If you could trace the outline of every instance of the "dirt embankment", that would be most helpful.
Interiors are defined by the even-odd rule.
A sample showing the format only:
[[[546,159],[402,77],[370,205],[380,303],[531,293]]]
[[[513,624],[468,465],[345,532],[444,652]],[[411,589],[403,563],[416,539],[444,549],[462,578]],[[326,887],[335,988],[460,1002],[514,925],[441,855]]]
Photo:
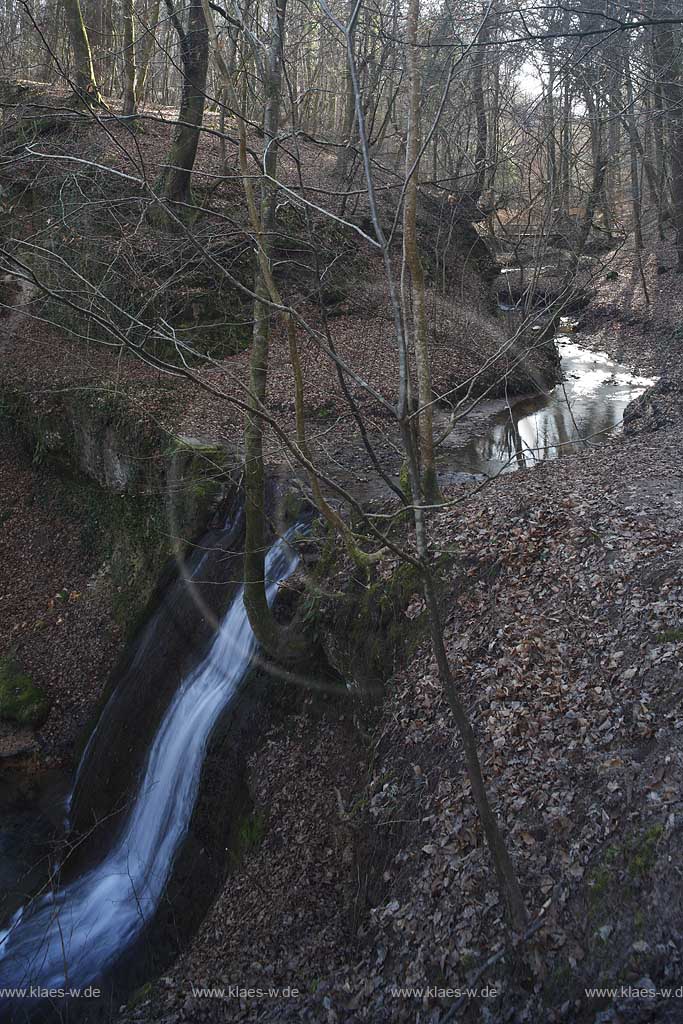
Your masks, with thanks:
[[[653,254],[646,268],[651,306],[644,307],[627,263],[601,282],[583,328],[596,346],[651,372],[665,372],[673,390],[646,397],[638,430],[603,447],[498,481],[437,517],[434,529],[443,545],[459,553],[441,566],[449,655],[478,730],[486,773],[533,914],[543,912],[543,923],[514,966],[504,954],[506,932],[454,733],[419,625],[422,609],[417,586],[402,589],[406,610],[395,609],[395,630],[411,640],[403,666],[386,657],[386,699],[371,711],[349,699],[315,698],[269,734],[251,764],[251,789],[257,810],[246,835],[244,857],[188,950],[167,978],[141,991],[127,1015],[138,1020],[389,1022],[442,1018],[453,999],[440,991],[473,981],[489,992],[466,1007],[471,1020],[502,1021],[511,1008],[524,1020],[592,1021],[604,1003],[586,998],[584,988],[650,980],[658,987],[675,981],[680,958],[678,878],[681,816],[680,671],[683,654],[680,449],[683,438],[676,402],[677,325],[671,274],[657,274],[662,258]],[[99,529],[96,516],[50,500],[50,476],[40,465],[17,462],[10,441],[5,449],[10,490],[3,527],[8,578],[4,620],[7,639],[53,698],[52,735],[69,744],[122,634],[98,596],[99,562],[87,556],[87,532]],[[86,347],[26,320],[7,353],[3,385],[48,399],[56,387],[120,389],[170,430],[234,440],[241,421],[230,404],[162,380],[148,366],[114,359],[94,343]],[[393,346],[380,279],[355,268],[352,292],[330,297],[340,352],[384,394],[393,392]],[[467,378],[504,330],[476,288],[465,312],[443,299],[435,285],[429,300],[441,332],[433,338],[437,389]],[[329,365],[312,346],[305,347],[309,420],[327,438],[329,422],[345,429],[338,393],[330,384]],[[292,415],[291,378],[282,337],[275,332],[271,394],[284,421]],[[124,255],[129,267],[150,268],[162,240],[147,229],[132,237]],[[212,383],[227,388],[243,378],[246,355],[237,343],[210,372]],[[150,168],[165,148],[164,130],[151,127],[141,141]],[[199,323],[185,318],[193,296],[180,309],[166,309],[194,339]],[[207,144],[200,155],[199,175],[218,169],[218,152]],[[53,199],[38,190],[28,219],[41,217]],[[192,988],[226,986],[225,995],[202,999]],[[358,581],[382,602],[386,581]],[[385,622],[359,614],[358,631]],[[102,190],[106,183],[95,175],[80,185]],[[478,978],[478,967],[491,956],[499,958]],[[356,253],[364,271],[373,264],[367,253]],[[276,995],[248,995],[250,989],[277,989]],[[99,238],[105,255],[113,243],[106,232]],[[28,186],[33,168],[21,168]],[[86,150],[97,144],[84,132]]]
[[[683,474],[680,467],[683,425],[675,402],[641,418],[640,428],[589,451],[499,480],[438,517],[434,527],[441,543],[458,552],[458,559],[441,568],[449,658],[477,729],[491,795],[508,839],[531,915],[541,915],[540,927],[514,957],[507,953],[508,936],[461,760],[459,744],[438,684],[428,643],[412,638],[403,667],[388,665],[385,701],[371,713],[349,700],[336,708],[311,699],[308,708],[272,732],[252,762],[251,785],[262,824],[258,840],[221,896],[184,957],[123,1016],[143,1021],[386,1022],[445,1019],[454,990],[473,984],[478,994],[465,1000],[458,1018],[473,1021],[606,1022],[680,1021],[683,902],[680,888],[683,809],[683,628]],[[592,344],[676,382],[666,307],[676,298],[662,292],[655,307],[653,270],[650,315],[659,326],[631,333],[632,325],[615,319],[594,342],[601,302],[621,303],[618,278],[606,282],[596,307],[585,314]],[[423,610],[417,589],[406,599],[402,630],[409,637]],[[208,997],[195,993],[203,986],[225,990]],[[615,989],[615,996],[590,994],[594,988]],[[372,621],[364,612],[358,635]]]
[[[168,428],[192,436],[210,435],[234,443],[242,427],[242,413],[233,400],[244,398],[253,310],[251,300],[236,287],[253,281],[253,255],[241,183],[232,173],[226,177],[218,138],[202,136],[193,178],[194,197],[202,209],[189,233],[158,230],[148,222],[149,193],[143,182],[154,182],[171,137],[172,126],[150,112],[143,134],[134,137],[115,121],[103,132],[89,119],[70,115],[62,129],[43,138],[40,156],[16,154],[4,162],[0,183],[11,200],[11,216],[4,216],[9,249],[50,293],[37,288],[12,345],[6,348],[0,384],[40,392],[57,388],[126,388],[134,401]],[[289,190],[278,204],[274,265],[282,293],[301,316],[299,335],[311,445],[319,456],[354,432],[350,413],[323,341],[328,327],[339,357],[357,376],[349,385],[370,424],[385,429],[388,411],[373,395],[392,403],[396,400],[398,365],[389,296],[380,255],[361,233],[367,228],[368,206],[359,169],[357,197],[340,218],[335,152],[302,140],[297,154],[282,146],[278,175]],[[521,346],[495,357],[508,336],[490,288],[498,270],[485,242],[444,192],[422,193],[419,206],[420,234],[426,277],[435,394],[446,395],[478,373],[480,388],[497,386],[506,370],[509,393],[552,381],[554,368],[542,354]],[[294,401],[288,342],[280,322],[274,328],[269,381],[269,406],[287,430],[293,429]],[[116,346],[125,337],[145,355],[179,365],[183,358],[213,393],[166,378],[137,358],[122,358]],[[380,216],[388,231],[394,221],[397,176],[378,159],[375,169]],[[302,200],[309,188],[324,213],[313,213]],[[397,274],[402,238],[395,232]],[[32,245],[35,233],[40,231],[40,251]]]
[[[99,567],[86,533],[93,526],[58,499],[52,500],[50,477],[32,465],[10,437],[0,437],[0,470],[3,482],[0,500],[0,557],[4,566],[0,616],[0,640],[5,658],[12,651],[12,657],[45,695],[52,711],[37,733],[27,724],[9,722],[0,724],[0,749],[4,756],[43,752],[59,757],[68,756],[79,727],[83,726],[92,708],[93,695],[99,691],[94,681],[105,679],[122,641],[122,628],[111,615],[111,608],[97,574]]]
[[[204,260],[186,238],[153,228],[144,217],[144,192],[131,183],[138,173],[153,182],[170,140],[171,126],[152,116],[139,138],[115,123],[104,133],[88,118],[66,110],[64,122],[43,130],[40,158],[10,146],[2,171],[6,246],[38,283],[22,290],[11,277],[0,278],[0,421],[8,431],[2,446],[7,486],[1,496],[6,589],[0,621],[0,657],[11,658],[11,679],[28,673],[52,709],[40,732],[5,728],[4,752],[37,751],[66,757],[81,723],[92,710],[123,636],[144,603],[174,539],[192,539],[178,519],[195,524],[213,486],[211,466],[189,468],[191,514],[166,517],[162,493],[168,486],[163,460],[188,439],[211,439],[232,453],[239,449],[243,416],[229,396],[243,397],[251,312],[225,275],[247,280],[253,272],[251,247],[244,244],[244,200],[238,181],[216,182],[222,166],[219,141],[211,135],[202,139],[195,174],[195,192],[205,211],[193,227],[209,255]],[[319,331],[325,314],[340,356],[387,400],[395,399],[396,353],[380,262],[355,230],[326,221],[313,224],[315,245],[330,261],[320,308],[312,267],[312,241],[302,205],[292,198],[279,207],[278,266],[283,288]],[[506,323],[497,316],[490,286],[496,264],[470,224],[456,216],[444,197],[422,196],[420,215],[429,288],[430,319],[439,325],[432,338],[435,390],[442,395],[467,380],[506,338]],[[336,466],[348,462],[352,475],[363,468],[349,455],[362,447],[327,357],[302,337],[309,442],[317,458]],[[126,355],[110,344],[125,333],[138,344],[145,335],[148,353],[178,360],[174,341],[212,354],[209,368],[185,352],[200,381],[214,389],[212,394]],[[507,367],[511,391],[549,383],[556,369],[549,350],[508,353],[491,366],[479,386],[491,387]],[[269,389],[271,406],[287,431],[294,432],[293,384],[286,339],[275,324]],[[301,154],[308,184],[335,193],[334,156],[304,143]],[[386,434],[386,410],[369,401],[362,388],[355,394],[378,437]],[[283,151],[280,174],[291,187],[298,183],[296,162]],[[351,226],[362,224],[368,213],[360,201],[348,215]],[[269,458],[282,464],[282,448],[268,436]],[[391,204],[382,197],[382,216],[391,222]],[[385,452],[394,458],[392,439],[382,438]],[[36,230],[41,236],[40,252],[31,247]],[[46,702],[41,702],[33,721],[38,725]],[[159,334],[161,324],[171,325],[171,335]]]

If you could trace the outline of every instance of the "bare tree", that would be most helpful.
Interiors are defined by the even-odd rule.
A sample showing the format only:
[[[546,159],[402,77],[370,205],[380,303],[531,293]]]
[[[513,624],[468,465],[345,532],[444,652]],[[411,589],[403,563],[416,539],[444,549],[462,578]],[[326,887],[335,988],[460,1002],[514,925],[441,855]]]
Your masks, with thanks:
[[[191,0],[188,10],[188,21],[186,30],[173,6],[173,0],[166,0],[169,18],[178,36],[183,74],[180,108],[173,142],[168,155],[165,167],[157,184],[157,189],[168,202],[181,205],[187,208],[191,207],[191,180],[200,134],[204,111],[208,62],[208,32],[201,0]]]
[[[80,0],[63,0],[64,12],[74,58],[74,82],[78,97],[81,102],[90,105],[99,103],[100,95],[96,80],[90,43],[80,5]]]

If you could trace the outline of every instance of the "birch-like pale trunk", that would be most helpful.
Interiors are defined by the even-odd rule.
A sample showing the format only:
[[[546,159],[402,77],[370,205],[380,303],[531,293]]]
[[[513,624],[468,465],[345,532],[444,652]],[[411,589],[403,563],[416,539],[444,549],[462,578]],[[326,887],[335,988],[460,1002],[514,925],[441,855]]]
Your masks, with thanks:
[[[421,464],[421,480],[424,497],[430,503],[439,499],[433,435],[433,402],[425,293],[424,272],[417,241],[417,206],[421,140],[421,124],[420,107],[421,95],[420,60],[418,46],[419,0],[409,0],[406,27],[406,56],[408,75],[409,103],[408,134],[406,148],[406,173],[407,179],[403,220],[403,240],[404,258],[410,274],[413,315],[414,348],[417,371],[419,457]]]

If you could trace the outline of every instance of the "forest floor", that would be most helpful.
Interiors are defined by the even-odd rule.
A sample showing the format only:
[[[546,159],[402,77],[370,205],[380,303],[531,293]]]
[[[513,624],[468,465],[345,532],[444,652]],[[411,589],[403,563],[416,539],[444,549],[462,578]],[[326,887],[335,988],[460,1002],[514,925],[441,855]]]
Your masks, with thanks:
[[[476,726],[486,777],[518,871],[535,931],[512,952],[456,739],[426,641],[388,681],[383,706],[357,720],[350,705],[321,707],[318,700],[269,734],[251,764],[251,785],[263,835],[233,874],[188,951],[124,1018],[148,1021],[360,1022],[443,1021],[458,1002],[457,1019],[487,1022],[679,1022],[683,1015],[683,706],[683,469],[683,278],[675,273],[672,249],[659,245],[644,260],[651,305],[645,306],[627,252],[599,287],[576,339],[662,379],[630,408],[626,432],[589,451],[500,478],[438,519],[438,541],[461,553],[442,579],[447,605],[446,635],[451,664]],[[406,630],[421,608],[417,592],[406,610]],[[462,485],[448,495],[464,498]],[[466,986],[476,991],[457,1001]]]
[[[133,325],[115,320],[119,301],[150,330],[146,351],[179,363],[172,344],[156,335],[163,315],[190,344],[203,351],[216,336],[223,293],[237,294],[225,274],[252,276],[252,248],[245,236],[245,199],[232,148],[226,165],[216,136],[202,135],[193,176],[194,197],[204,212],[191,229],[208,255],[203,263],[183,231],[169,232],[149,224],[147,187],[155,181],[166,155],[172,126],[157,119],[160,112],[149,111],[142,133],[134,134],[112,119],[103,132],[85,118],[70,129],[42,139],[41,153],[4,161],[0,181],[15,199],[10,230],[19,260],[29,259],[39,282],[100,313],[123,331]],[[310,447],[332,455],[353,433],[353,420],[326,349],[328,329],[339,358],[359,376],[349,387],[371,426],[382,431],[391,415],[385,404],[397,401],[398,367],[392,317],[380,255],[366,239],[368,208],[362,190],[344,207],[342,228],[335,150],[302,139],[294,148],[282,146],[278,179],[290,190],[279,205],[275,261],[277,279],[311,331],[298,330]],[[29,389],[34,396],[90,386],[127,392],[132,404],[174,434],[222,438],[231,445],[241,432],[249,355],[247,345],[252,319],[251,302],[222,312],[225,340],[234,331],[235,351],[216,350],[214,363],[202,366],[188,355],[194,382],[177,377],[170,392],[161,391],[157,369],[119,349],[120,336],[48,304],[39,286],[33,290],[11,347],[5,346],[0,385]],[[503,346],[508,333],[490,288],[492,260],[470,224],[450,203],[443,188],[437,195],[423,193],[419,211],[426,276],[434,391],[447,399],[454,387],[478,376],[482,387],[496,384],[506,369],[509,391],[527,389],[535,375],[542,387],[551,382],[552,368],[534,346],[499,358],[484,372],[481,366]],[[288,434],[294,433],[294,389],[287,337],[282,322],[276,322],[272,336],[268,396],[269,408]],[[380,215],[388,230],[393,220],[393,194],[401,177],[393,157],[377,154],[375,169]],[[312,246],[328,264],[321,269],[322,285],[310,265]],[[74,158],[86,166],[72,198]],[[282,460],[288,456],[271,438],[270,457]],[[326,213],[309,220],[311,196]],[[92,282],[90,288],[64,268],[69,266]],[[201,306],[208,293],[216,299],[216,308]],[[34,247],[55,253],[42,262]],[[111,216],[102,206],[103,195],[113,203]]]
[[[629,410],[627,431],[599,447],[496,480],[476,495],[461,484],[448,492],[454,506],[437,520],[436,539],[460,554],[443,573],[449,657],[478,732],[486,776],[537,928],[513,956],[460,756],[426,641],[390,679],[382,707],[356,715],[350,704],[312,699],[266,737],[250,768],[258,833],[191,945],[164,978],[141,992],[123,1017],[147,1022],[214,1021],[308,1022],[443,1022],[455,997],[442,990],[475,986],[458,1018],[488,1022],[680,1021],[683,1007],[661,991],[683,985],[682,827],[683,817],[682,603],[683,284],[669,246],[652,245],[643,259],[649,306],[629,251],[614,256],[583,316],[578,340],[662,380]],[[53,714],[35,740],[53,754],[66,752],[93,706],[121,638],[107,613],[79,523],[49,500],[49,472],[3,443],[0,542],[6,573],[0,609],[1,647],[16,649],[53,701]],[[48,399],[65,387],[125,387],[132,402],[175,432],[233,440],[242,422],[231,403],[203,396],[183,381],[160,397],[158,372],[29,318],[3,349],[2,384]],[[439,390],[469,376],[504,331],[483,296],[464,311],[430,293],[430,316],[441,325],[435,340],[435,384]],[[395,385],[391,337],[383,299],[371,274],[365,288],[335,311],[335,329],[348,359],[365,358],[364,373],[386,397]],[[332,425],[348,427],[326,360],[306,345],[309,414],[324,442]],[[275,335],[272,398],[291,430],[291,380],[281,335]],[[139,141],[150,176],[168,140],[163,128],[150,124]],[[222,387],[243,380],[246,358],[243,351],[207,374]],[[588,997],[586,988],[622,986],[653,990],[652,997]],[[219,169],[216,147],[201,151],[198,172],[208,179]],[[406,610],[406,630],[422,608],[417,592]],[[224,995],[194,995],[202,987],[225,987]]]
[[[53,711],[39,732],[2,728],[0,754],[33,752],[42,760],[71,760],[76,737],[93,711],[124,636],[107,612],[108,568],[96,559],[98,522],[87,507],[79,509],[67,484],[57,488],[50,472],[50,453],[39,449],[24,453],[12,433],[3,439],[5,487],[0,495],[5,591],[0,604],[0,655],[10,654],[44,692]],[[40,155],[9,156],[2,164],[0,179],[10,199],[1,211],[9,246],[22,260],[30,252],[40,280],[85,304],[102,299],[69,278],[53,280],[54,260],[41,264],[31,245],[50,250],[105,287],[116,282],[105,303],[122,295],[130,308],[145,307],[151,290],[180,293],[185,285],[161,279],[168,267],[183,267],[182,280],[197,272],[180,238],[150,226],[140,212],[138,186],[124,186],[99,166],[152,183],[166,154],[172,127],[151,113],[142,133],[134,135],[114,121],[103,132],[87,118],[41,139]],[[249,355],[243,347],[196,371],[196,381],[161,374],[154,367],[109,344],[111,337],[47,304],[39,285],[19,290],[7,275],[0,277],[0,416],[7,396],[27,395],[31,416],[51,413],[65,399],[126,401],[131,414],[170,445],[180,436],[222,442],[232,450],[242,444],[243,414],[231,399],[243,399]],[[345,269],[333,282],[337,295],[325,314],[339,353],[387,403],[396,401],[396,351],[379,258],[356,231],[342,237],[319,232],[317,240]],[[454,241],[449,272],[459,276],[458,302],[444,296],[436,286],[428,288],[434,384],[440,395],[471,379],[508,336],[506,320],[498,315],[490,280],[482,280],[477,265],[465,266]],[[346,485],[357,488],[368,462],[328,357],[301,335],[309,448]],[[244,196],[236,169],[215,186],[225,169],[216,136],[205,135],[200,144],[194,177],[196,197],[218,221],[203,239],[233,271],[243,244]],[[295,437],[292,372],[284,329],[275,324],[267,398],[286,435]],[[360,387],[355,391],[380,457],[397,476],[401,461],[384,407]],[[520,390],[548,387],[557,371],[547,347],[529,342],[509,380]],[[335,154],[303,141],[300,154],[308,189],[330,189],[329,207],[336,212]],[[454,221],[445,193],[421,209],[422,232],[429,245]],[[285,252],[282,274],[293,276],[302,314],[321,329],[321,316],[309,278],[298,279]],[[268,462],[294,470],[288,451],[267,431]],[[299,181],[296,152],[281,158],[281,179],[294,189]],[[509,362],[506,356],[482,377],[481,388],[497,384]],[[368,213],[359,199],[346,212],[350,224],[361,225]],[[73,208],[68,192],[74,185],[73,158],[89,165],[78,180]],[[388,167],[379,171],[378,183],[390,193],[398,176]],[[112,200],[113,221],[107,220],[101,202],[103,194]],[[195,291],[219,289],[220,281],[203,281]],[[389,220],[392,206],[382,197],[381,214]],[[292,205],[285,202],[283,216],[293,216]],[[70,654],[54,659],[73,640]],[[307,231],[295,217],[297,234]],[[236,221],[227,232],[225,217]],[[202,337],[201,323],[192,337]]]
[[[79,516],[74,501],[65,503],[62,489],[55,485],[54,474],[36,467],[11,439],[0,437],[0,560],[4,568],[0,590],[0,651],[11,656],[43,691],[53,711],[39,731],[0,722],[0,758],[39,755],[41,766],[71,759],[76,738],[92,711],[94,695],[98,695],[122,643],[122,631],[112,617],[109,596],[97,570],[101,568],[83,540],[84,516]]]

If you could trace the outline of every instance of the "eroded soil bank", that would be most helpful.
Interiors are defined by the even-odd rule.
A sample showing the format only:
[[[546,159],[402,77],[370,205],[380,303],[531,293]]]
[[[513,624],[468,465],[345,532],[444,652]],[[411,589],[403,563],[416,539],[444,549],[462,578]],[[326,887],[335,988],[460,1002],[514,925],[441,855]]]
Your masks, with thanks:
[[[144,1021],[385,1022],[444,1019],[454,1000],[442,991],[473,984],[479,993],[460,1007],[460,1019],[483,1021],[679,1021],[682,1004],[661,991],[680,984],[682,910],[680,895],[683,755],[681,698],[683,571],[681,515],[683,496],[679,314],[681,281],[655,272],[667,254],[657,253],[649,267],[651,305],[631,324],[611,318],[603,333],[594,329],[605,303],[624,309],[631,275],[602,281],[585,321],[586,341],[663,380],[630,410],[627,433],[572,457],[500,478],[476,496],[459,484],[448,495],[457,502],[441,520],[439,542],[454,553],[440,568],[450,659],[476,724],[492,797],[507,834],[531,914],[542,914],[542,926],[515,956],[506,953],[507,935],[454,733],[420,626],[422,606],[416,585],[404,576],[398,589],[403,612],[387,597],[389,580],[364,580],[340,563],[326,590],[356,595],[356,614],[346,615],[322,593],[316,613],[327,640],[338,625],[334,656],[353,673],[372,656],[386,671],[383,703],[308,695],[296,715],[274,728],[252,760],[249,783],[261,825],[255,841],[182,959],[122,1017]],[[651,1000],[628,997],[636,988],[658,990]],[[590,995],[587,989],[616,987],[616,997]],[[386,597],[369,608],[366,599],[373,591]]]
[[[609,1000],[586,999],[584,988],[650,979],[659,986],[675,980],[678,959],[679,717],[681,558],[680,400],[678,310],[669,287],[656,298],[662,255],[653,255],[650,270],[651,307],[643,310],[627,273],[601,282],[583,323],[585,342],[663,379],[631,412],[626,435],[558,462],[498,480],[476,496],[468,483],[451,487],[452,511],[439,520],[439,542],[447,554],[439,565],[451,660],[476,722],[494,802],[506,829],[532,914],[543,912],[543,925],[515,962],[504,954],[506,934],[459,756],[424,635],[418,582],[402,569],[385,567],[380,578],[362,578],[341,560],[323,562],[307,611],[339,669],[364,687],[384,683],[384,697],[299,688],[286,717],[253,719],[269,730],[252,757],[239,822],[231,821],[226,846],[239,839],[240,861],[186,953],[163,980],[141,986],[122,1015],[140,1020],[391,1021],[443,1018],[453,1000],[437,990],[466,985],[490,956],[501,956],[476,982],[500,994],[472,1000],[462,1011],[472,1019],[592,1020]],[[28,585],[5,618],[11,641],[37,653],[28,667],[40,678],[47,665],[52,712],[27,749],[68,760],[76,734],[91,712],[127,625],[111,617],[111,594],[130,594],[129,580],[111,585],[111,565],[97,542],[103,506],[81,514],[59,485],[56,505],[42,449],[22,462],[10,441],[5,449],[10,480],[17,473],[16,500],[9,506],[7,564],[19,566],[28,550],[35,577],[49,581],[50,594]],[[209,764],[201,822],[228,811],[220,781],[225,749]],[[194,854],[183,869],[190,901],[205,865],[201,823]],[[55,640],[67,647],[64,625],[83,640],[52,669]],[[631,303],[630,322],[598,319]],[[204,997],[192,991],[226,986],[226,994]],[[272,996],[239,995],[249,989],[275,990]],[[48,539],[57,536],[59,557],[53,561]]]

